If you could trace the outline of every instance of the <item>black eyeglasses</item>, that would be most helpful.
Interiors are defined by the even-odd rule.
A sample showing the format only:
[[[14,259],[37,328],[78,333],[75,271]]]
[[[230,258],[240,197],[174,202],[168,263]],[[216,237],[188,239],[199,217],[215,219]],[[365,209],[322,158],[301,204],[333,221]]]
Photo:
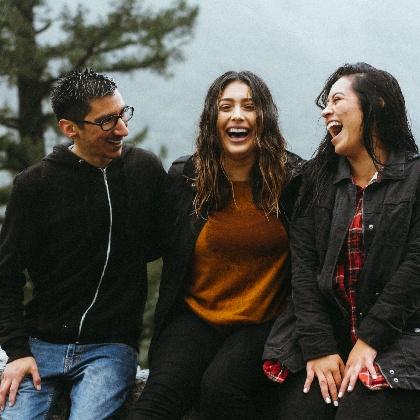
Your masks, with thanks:
[[[82,123],[95,125],[100,126],[103,131],[109,131],[115,128],[120,118],[126,126],[128,122],[133,116],[134,112],[134,108],[130,106],[125,106],[119,115],[111,115],[98,122],[95,122],[83,120],[78,121],[74,120],[75,123]]]

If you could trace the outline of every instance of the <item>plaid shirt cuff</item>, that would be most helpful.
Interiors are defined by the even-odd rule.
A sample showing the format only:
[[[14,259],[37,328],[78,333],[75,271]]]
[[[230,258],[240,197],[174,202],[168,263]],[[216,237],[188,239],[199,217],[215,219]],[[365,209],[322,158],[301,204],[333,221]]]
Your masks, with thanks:
[[[265,375],[271,380],[278,383],[283,383],[286,379],[290,371],[279,362],[274,360],[265,360],[263,363],[263,370]]]
[[[358,376],[363,385],[370,390],[380,390],[385,389],[390,387],[385,378],[382,374],[377,364],[374,364],[375,369],[377,374],[377,378],[375,380],[367,369],[367,368],[362,369]]]

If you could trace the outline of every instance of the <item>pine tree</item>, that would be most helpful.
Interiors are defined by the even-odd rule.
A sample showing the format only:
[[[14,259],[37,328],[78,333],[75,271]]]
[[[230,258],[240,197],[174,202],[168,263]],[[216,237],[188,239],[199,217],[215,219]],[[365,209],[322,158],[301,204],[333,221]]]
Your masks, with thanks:
[[[116,0],[109,7],[109,12],[92,19],[92,12],[80,4],[74,11],[64,6],[58,16],[54,16],[45,0],[0,0],[0,86],[16,91],[17,103],[15,108],[6,102],[0,105],[0,124],[4,129],[0,139],[0,170],[6,170],[13,174],[39,160],[45,153],[45,134],[48,128],[55,127],[56,123],[47,102],[50,90],[58,75],[75,68],[92,67],[97,71],[129,73],[134,71],[148,69],[163,75],[170,75],[169,68],[173,62],[183,60],[182,47],[191,37],[198,9],[187,4],[187,0],[178,0],[169,7],[157,10],[148,9],[143,0]],[[47,36],[54,25],[60,25],[62,33],[58,40]],[[0,202],[6,202],[9,188],[5,187],[0,192]],[[137,141],[144,137],[146,129],[136,136]]]

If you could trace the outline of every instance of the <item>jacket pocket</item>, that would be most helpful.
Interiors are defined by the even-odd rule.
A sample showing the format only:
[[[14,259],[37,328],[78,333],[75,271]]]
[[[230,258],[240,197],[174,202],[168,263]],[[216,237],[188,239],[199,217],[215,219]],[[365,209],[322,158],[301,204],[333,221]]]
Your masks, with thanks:
[[[415,390],[420,390],[420,334],[403,333],[398,337],[396,341],[389,346],[384,351],[379,353],[376,361],[380,367],[383,374],[392,388],[398,389]]]
[[[385,245],[393,247],[396,246],[400,246],[407,243],[408,233],[409,231],[412,208],[410,201],[400,201],[402,202],[388,203],[384,203],[383,210],[383,214],[382,229],[384,229],[384,236],[386,240]]]

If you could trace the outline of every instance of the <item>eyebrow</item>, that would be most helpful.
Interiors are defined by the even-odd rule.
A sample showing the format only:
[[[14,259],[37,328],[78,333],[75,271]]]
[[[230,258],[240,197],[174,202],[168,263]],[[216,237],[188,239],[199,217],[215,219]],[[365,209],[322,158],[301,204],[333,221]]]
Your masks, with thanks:
[[[342,92],[338,91],[339,92],[334,92],[333,94],[328,96],[327,98],[327,102],[328,101],[332,99],[337,95],[346,95]]]
[[[118,113],[111,113],[98,117],[94,119],[95,122],[99,122],[107,118],[119,115],[123,110],[126,106],[125,104],[120,110]]]
[[[235,101],[235,99],[233,98],[225,98],[223,97],[219,99],[219,102],[226,101]],[[240,101],[242,102],[249,101],[253,101],[253,98],[251,97],[247,98],[244,98]]]

